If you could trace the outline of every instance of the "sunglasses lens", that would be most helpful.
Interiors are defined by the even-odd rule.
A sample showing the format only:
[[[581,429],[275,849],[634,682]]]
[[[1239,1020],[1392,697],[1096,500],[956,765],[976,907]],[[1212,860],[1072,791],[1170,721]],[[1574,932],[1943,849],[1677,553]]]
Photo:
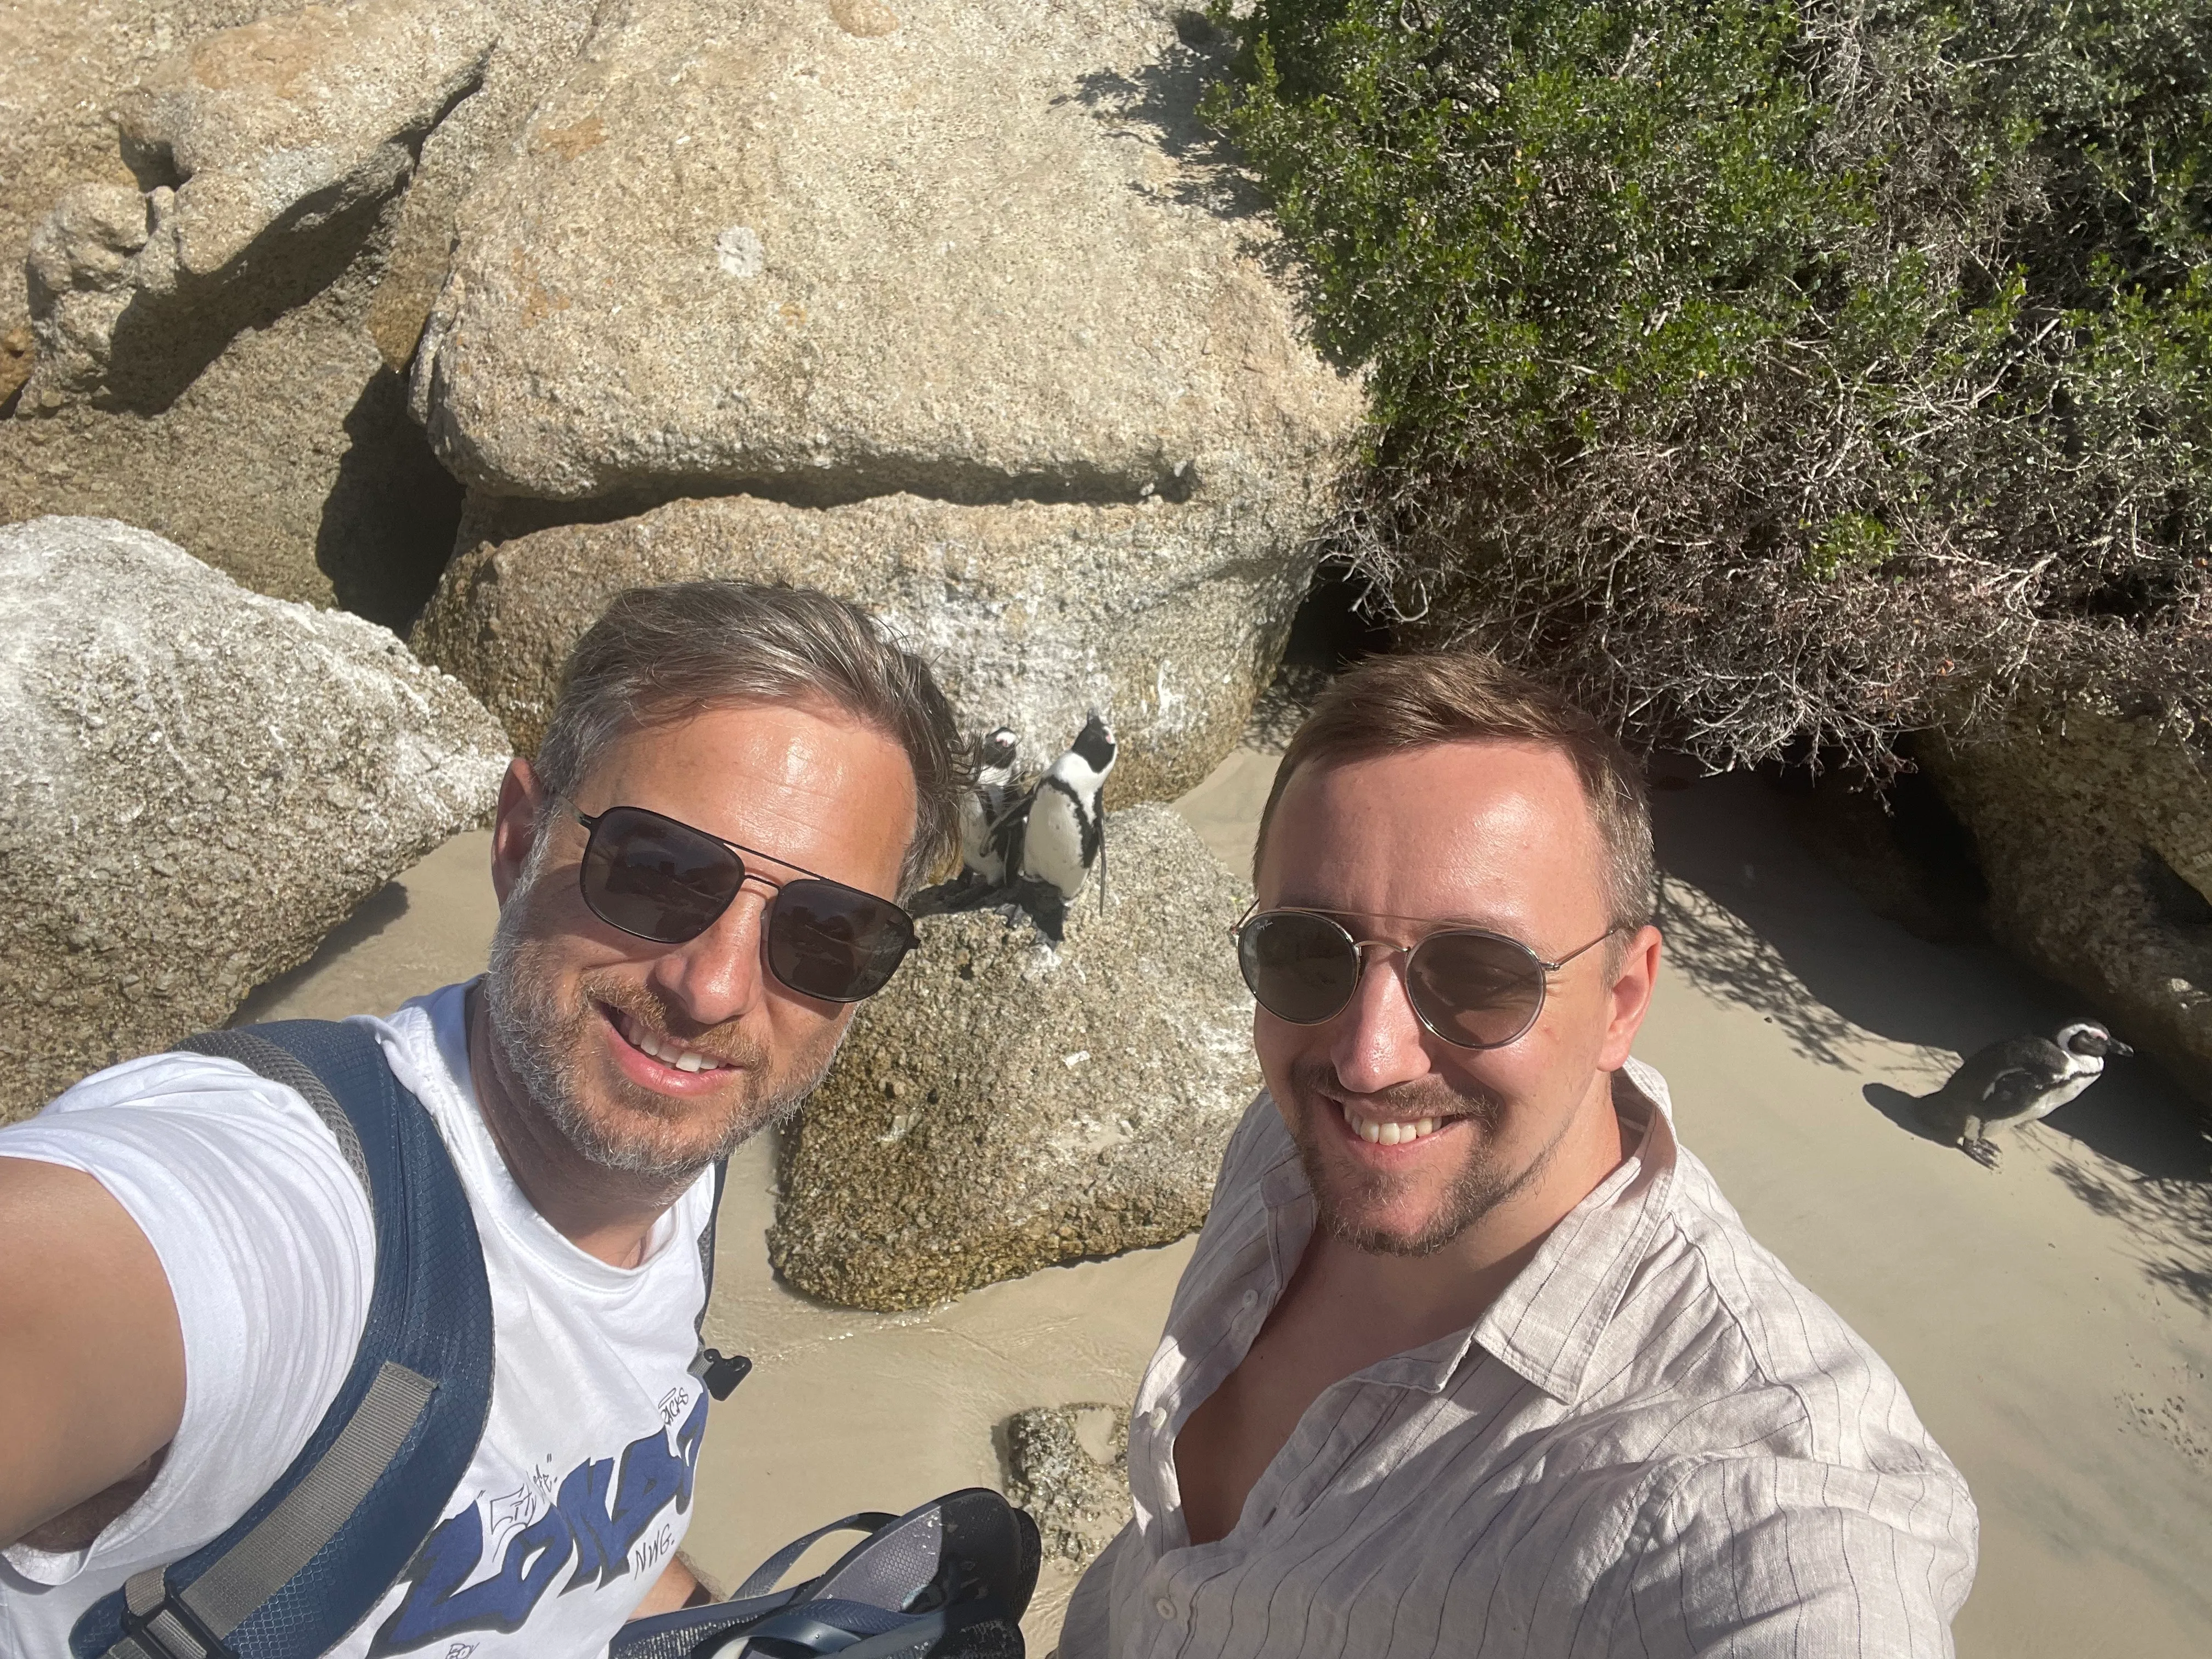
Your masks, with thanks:
[[[1260,1005],[1279,1018],[1293,1024],[1316,1024],[1331,1018],[1347,1004],[1358,981],[1361,958],[1351,935],[1328,917],[1295,911],[1262,912],[1249,920],[1238,933],[1239,963],[1245,981]]]
[[[679,943],[695,938],[712,924],[728,906],[744,878],[744,863],[728,847],[683,824],[637,808],[617,806],[599,817],[591,833],[580,873],[582,894],[592,911],[613,927],[658,943]]]
[[[887,983],[916,940],[906,912],[883,899],[827,881],[806,878],[786,884],[770,908],[766,934],[769,968],[786,986],[805,995],[836,1002],[857,1001],[875,994]]]
[[[1531,952],[1510,939],[1471,932],[1443,932],[1431,935],[1412,953],[1407,969],[1409,998],[1431,1028],[1448,1041],[1465,1047],[1493,1048],[1508,1044],[1525,1033],[1540,1009],[1544,989],[1543,967]]]

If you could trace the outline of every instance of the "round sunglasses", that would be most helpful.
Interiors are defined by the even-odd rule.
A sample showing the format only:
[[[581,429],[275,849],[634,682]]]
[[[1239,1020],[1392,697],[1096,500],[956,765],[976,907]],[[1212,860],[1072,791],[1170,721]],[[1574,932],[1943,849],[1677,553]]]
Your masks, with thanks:
[[[857,1002],[881,990],[918,941],[912,921],[900,906],[853,887],[802,870],[800,878],[779,881],[746,865],[745,855],[799,870],[769,854],[731,842],[647,809],[619,805],[597,815],[576,815],[590,834],[579,873],[582,896],[592,912],[611,927],[656,943],[680,944],[697,937],[719,920],[749,878],[775,888],[763,921],[768,965],[779,981],[800,994],[830,1002]]]
[[[1549,977],[1620,930],[1616,927],[1555,961],[1545,959],[1518,939],[1480,928],[1446,927],[1430,933],[1412,946],[1357,938],[1328,911],[1279,908],[1248,914],[1235,927],[1241,973],[1255,998],[1267,1012],[1291,1024],[1317,1024],[1331,1020],[1352,1002],[1370,951],[1404,953],[1407,999],[1424,1027],[1447,1043],[1474,1049],[1494,1049],[1515,1042],[1535,1024],[1543,1007]],[[1376,920],[1418,921],[1422,919],[1387,916]]]

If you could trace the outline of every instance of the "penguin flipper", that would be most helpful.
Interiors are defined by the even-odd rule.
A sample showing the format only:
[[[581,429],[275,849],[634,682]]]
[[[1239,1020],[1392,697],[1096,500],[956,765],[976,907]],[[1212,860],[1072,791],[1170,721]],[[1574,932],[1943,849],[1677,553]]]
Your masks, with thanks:
[[[2002,1124],[2032,1113],[2040,1097],[2053,1086],[2055,1079],[2041,1072],[2021,1066],[2009,1066],[1990,1078],[1983,1092],[1978,1115],[1985,1125]]]

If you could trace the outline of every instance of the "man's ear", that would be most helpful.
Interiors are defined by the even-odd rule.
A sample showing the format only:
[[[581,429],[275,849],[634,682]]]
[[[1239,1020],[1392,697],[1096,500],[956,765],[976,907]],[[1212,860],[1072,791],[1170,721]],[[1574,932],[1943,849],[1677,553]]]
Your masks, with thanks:
[[[1662,956],[1662,936],[1656,927],[1647,925],[1635,932],[1623,949],[1610,992],[1609,1021],[1598,1063],[1601,1070],[1617,1070],[1628,1056],[1635,1037],[1649,1010]]]
[[[502,908],[519,882],[532,848],[543,811],[550,804],[530,763],[519,756],[512,760],[501,784],[495,821],[492,854],[492,876],[498,901]]]

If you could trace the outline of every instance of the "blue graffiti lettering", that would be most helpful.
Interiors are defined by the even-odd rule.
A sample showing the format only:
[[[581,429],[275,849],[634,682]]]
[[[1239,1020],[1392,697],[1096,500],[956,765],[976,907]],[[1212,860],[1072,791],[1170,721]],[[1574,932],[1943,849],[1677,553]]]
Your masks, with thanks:
[[[679,1515],[690,1507],[706,1422],[708,1400],[703,1391],[671,1442],[665,1428],[632,1441],[617,1459],[586,1459],[561,1482],[554,1505],[507,1542],[497,1574],[477,1583],[468,1583],[486,1559],[481,1514],[474,1501],[442,1522],[416,1553],[404,1578],[409,1588],[400,1605],[377,1631],[368,1659],[403,1653],[471,1629],[507,1632],[520,1629],[572,1556],[577,1565],[561,1591],[607,1583],[629,1571],[629,1549],[672,1503]]]

